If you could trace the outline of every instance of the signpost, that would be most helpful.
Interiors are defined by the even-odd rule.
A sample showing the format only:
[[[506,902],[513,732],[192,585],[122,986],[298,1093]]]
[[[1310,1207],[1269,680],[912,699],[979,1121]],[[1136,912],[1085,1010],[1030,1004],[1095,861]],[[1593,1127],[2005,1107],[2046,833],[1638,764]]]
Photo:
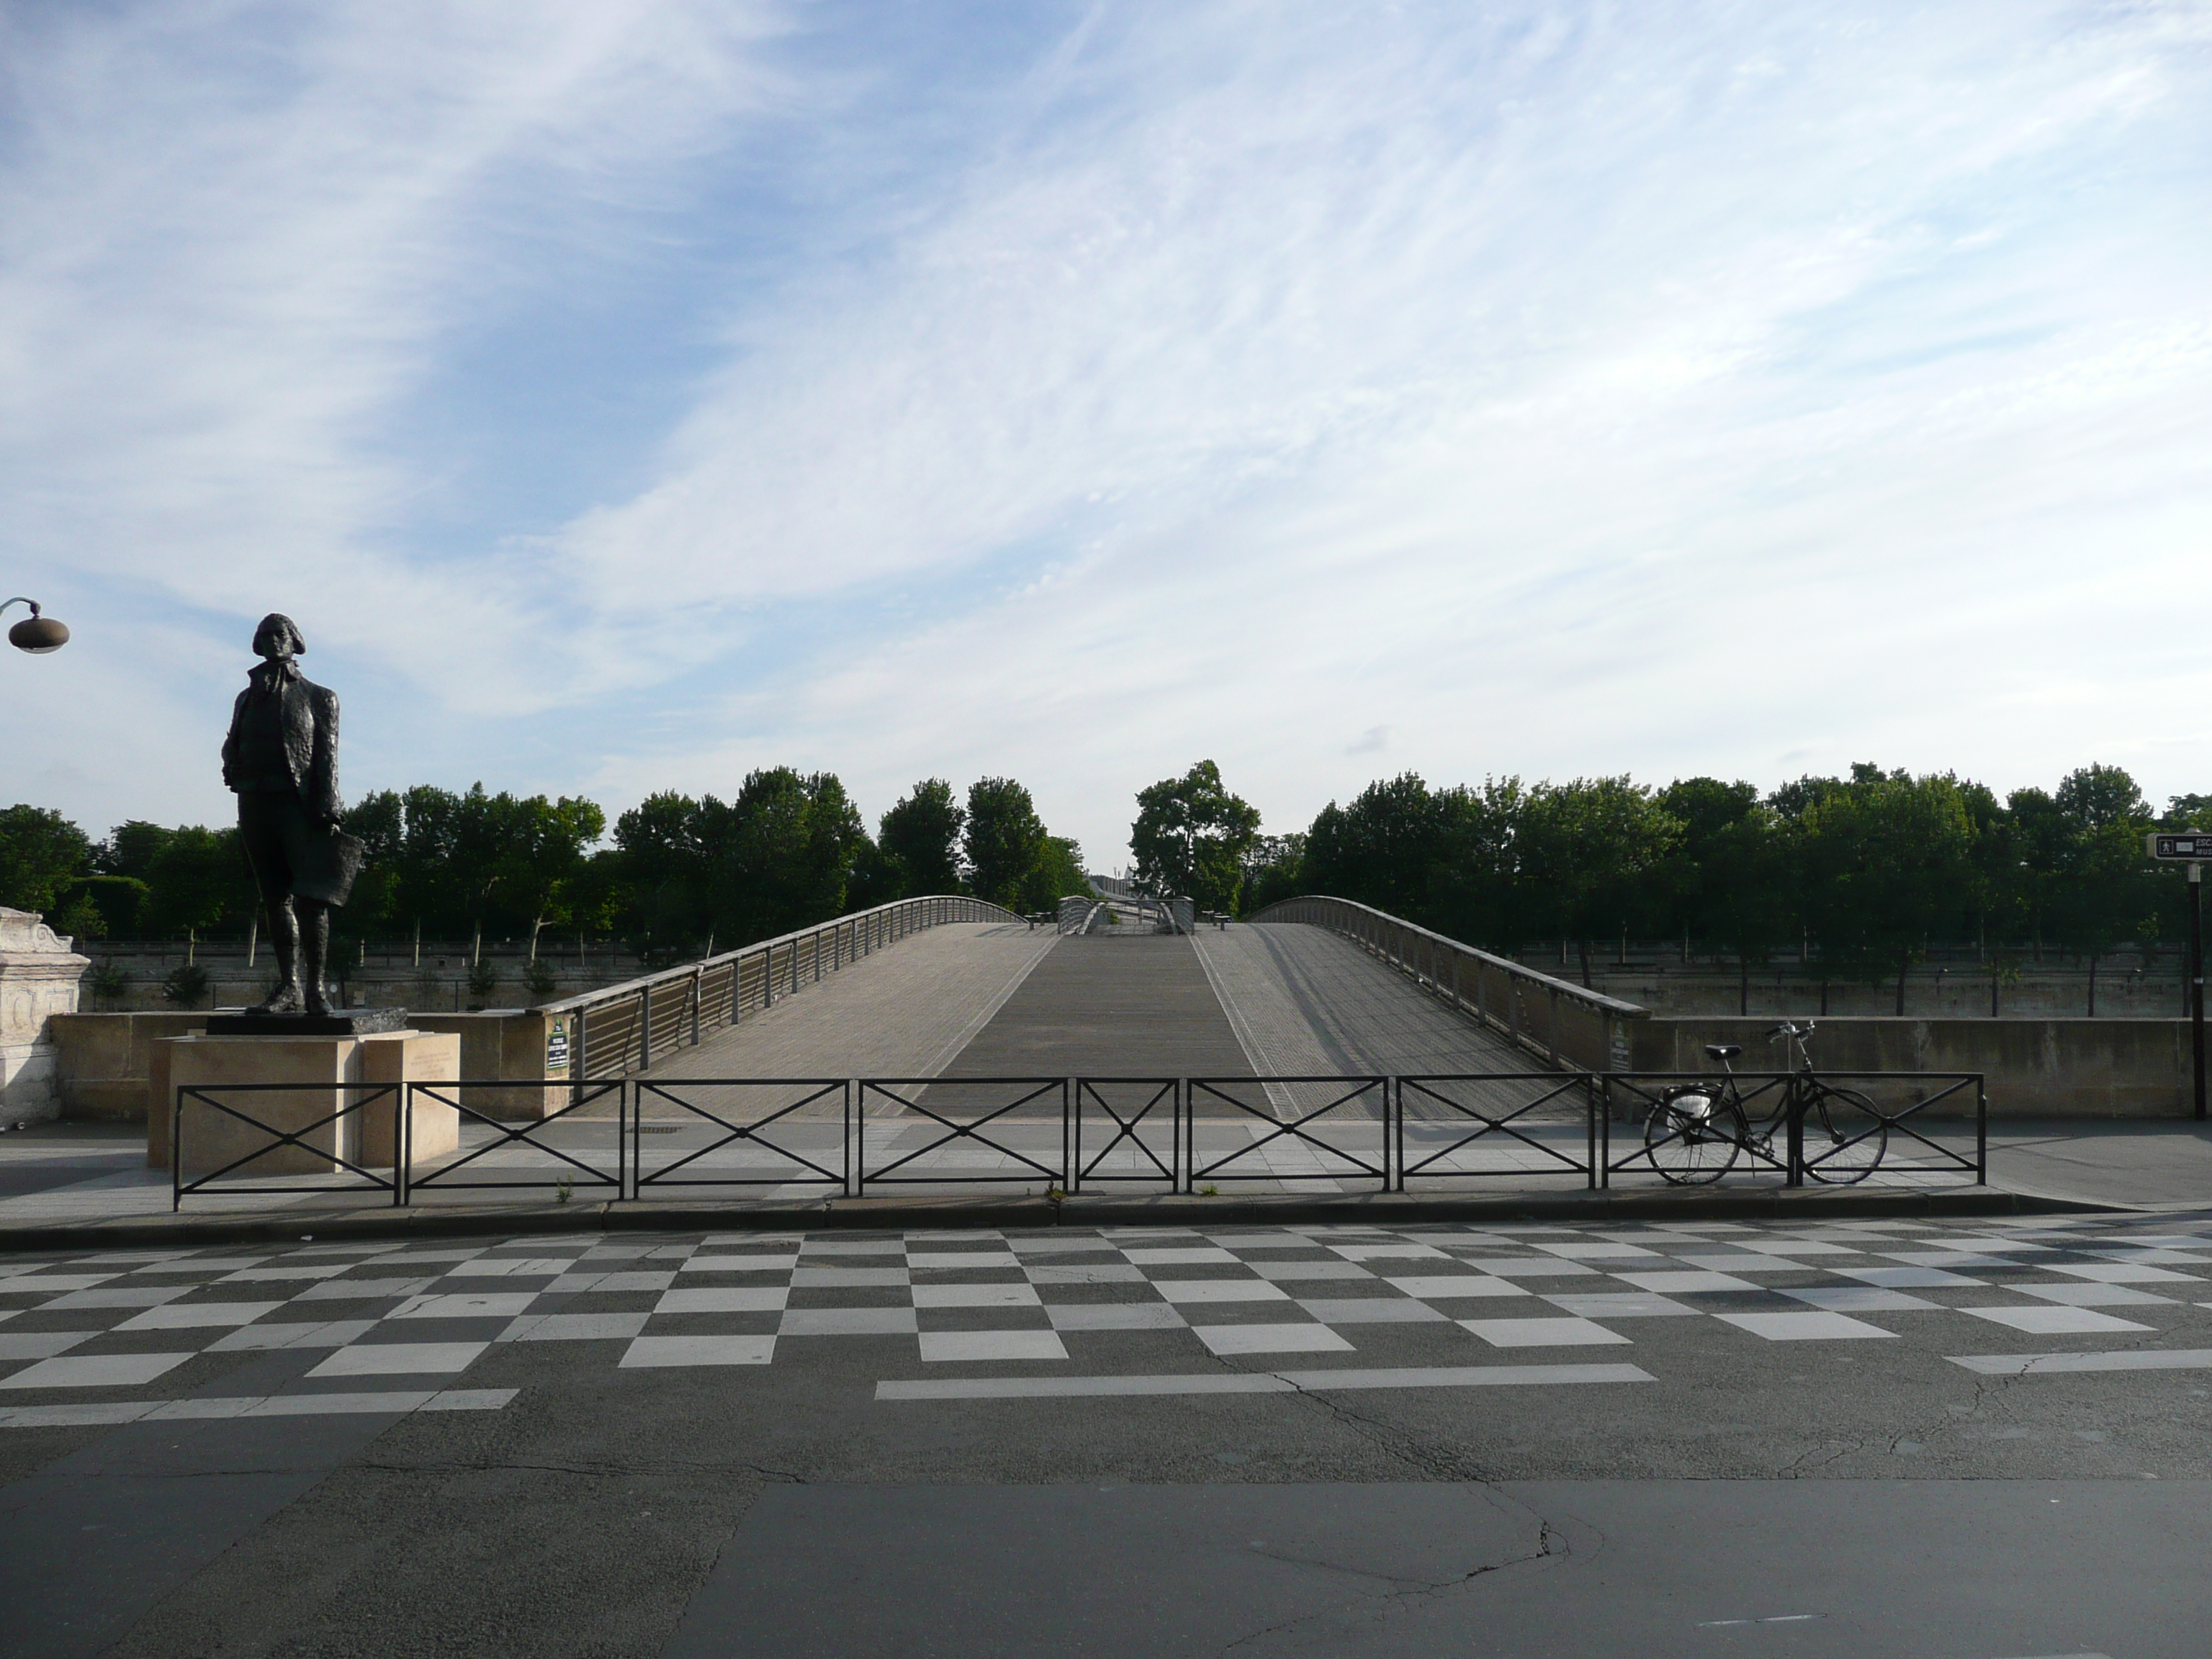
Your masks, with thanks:
[[[2155,861],[2185,864],[2191,896],[2187,981],[2191,1031],[2193,1073],[2193,1116],[2203,1121],[2207,1114],[2203,1004],[2204,969],[2203,951],[2202,890],[2204,865],[2212,861],[2212,831],[2149,832],[2146,849]]]

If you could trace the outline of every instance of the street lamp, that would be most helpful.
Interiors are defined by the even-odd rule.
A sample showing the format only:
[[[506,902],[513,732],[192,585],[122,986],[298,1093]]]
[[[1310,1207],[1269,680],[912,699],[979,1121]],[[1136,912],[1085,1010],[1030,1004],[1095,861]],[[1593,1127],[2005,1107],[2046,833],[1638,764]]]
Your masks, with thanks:
[[[0,603],[0,612],[18,603],[28,607],[30,617],[15,623],[9,631],[9,643],[29,654],[47,654],[58,650],[70,641],[70,629],[59,621],[42,616],[39,603],[20,596]]]

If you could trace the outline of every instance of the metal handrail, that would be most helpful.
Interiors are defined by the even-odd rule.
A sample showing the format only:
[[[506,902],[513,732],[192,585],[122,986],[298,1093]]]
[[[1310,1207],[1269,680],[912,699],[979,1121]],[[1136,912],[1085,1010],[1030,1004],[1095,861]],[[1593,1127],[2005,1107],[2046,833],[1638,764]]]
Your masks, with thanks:
[[[733,1025],[746,1012],[771,1006],[777,998],[924,928],[956,922],[1023,921],[1006,908],[965,895],[937,895],[896,901],[587,993],[536,1006],[531,1012],[574,1018],[577,1029],[571,1043],[577,1079],[618,1075],[648,1068],[659,1058]]]
[[[1591,1189],[1610,1188],[1614,1175],[1657,1171],[1644,1145],[1616,1159],[1611,1125],[1619,1105],[1650,1109],[1672,1082],[1708,1080],[1711,1073],[1683,1071],[1576,1074],[1531,1071],[1437,1075],[1337,1074],[1232,1078],[1101,1077],[617,1079],[568,1085],[568,1104],[539,1120],[502,1120],[464,1103],[463,1091],[547,1087],[536,1079],[382,1084],[207,1084],[177,1088],[171,1107],[173,1208],[191,1194],[388,1193],[398,1206],[433,1188],[514,1192],[602,1187],[617,1200],[643,1199],[647,1188],[812,1185],[863,1198],[871,1186],[1040,1184],[1070,1194],[1107,1182],[1163,1182],[1172,1192],[1192,1193],[1201,1182],[1364,1178],[1402,1194],[1410,1180],[1486,1180],[1525,1174],[1581,1175]],[[1988,1088],[1982,1073],[1822,1072],[1826,1083],[1910,1083],[1921,1097],[1898,1106],[1869,1099],[1881,1131],[1907,1139],[1938,1161],[1906,1168],[1988,1179]],[[266,1135],[270,1142],[193,1179],[184,1175],[187,1100]],[[394,1102],[394,1170],[390,1177],[311,1138],[386,1098]],[[413,1124],[418,1097],[453,1109],[486,1138],[416,1174]],[[261,1157],[286,1147],[302,1149],[357,1178],[345,1186],[291,1179],[270,1186],[241,1186],[226,1179]],[[552,1125],[573,1124],[580,1108],[612,1097],[613,1169],[538,1138]],[[647,1171],[640,1138],[647,1097],[696,1121],[704,1140]],[[839,1150],[817,1160],[762,1133],[830,1100],[837,1103]],[[293,1125],[269,1121],[216,1097],[313,1093],[330,1090],[337,1109],[308,1109],[311,1121]],[[915,1174],[914,1167],[932,1154],[963,1143],[1011,1162],[1011,1173]],[[1933,1139],[1922,1115],[1972,1091],[1972,1154]],[[866,1132],[887,1122],[872,1104],[924,1124],[925,1144],[902,1148],[871,1168]],[[1240,1091],[1273,1085],[1324,1087],[1334,1097],[1290,1117],[1239,1097]],[[757,1118],[685,1097],[695,1090],[803,1091]],[[1824,1159],[1806,1157],[1795,1133],[1779,1156],[1751,1145],[1747,1175],[1771,1170],[1797,1187]],[[456,1179],[470,1166],[522,1148],[546,1156],[552,1166],[532,1179]],[[738,1142],[767,1149],[795,1168],[737,1176],[707,1174],[712,1156]],[[1250,1144],[1200,1154],[1200,1107],[1227,1109],[1222,1121],[1256,1121]],[[1452,1155],[1481,1141],[1542,1157],[1537,1168],[1442,1168]],[[1338,1166],[1301,1171],[1237,1167],[1276,1142],[1303,1146]],[[1030,1150],[1000,1138],[1024,1109],[1042,1109],[1030,1125],[1059,1123],[1059,1151]],[[1373,1109],[1374,1152],[1325,1138],[1313,1126],[1351,1122],[1345,1109]],[[1527,1085],[1529,1097],[1490,1103],[1455,1099],[1447,1086]],[[992,1091],[979,1106],[927,1103],[921,1095],[934,1088]],[[1103,1174],[1104,1157],[1127,1144],[1151,1167],[1129,1174]],[[1787,1085],[1793,1073],[1735,1073],[1749,1095]],[[1536,1133],[1533,1113],[1576,1098],[1550,1138]],[[1106,1118],[1114,1131],[1102,1147],[1085,1146],[1086,1111]],[[1408,1155],[1408,1101],[1426,1130]],[[1170,1143],[1165,1160],[1145,1129],[1164,1121]],[[1586,1150],[1579,1160],[1570,1149],[1577,1115]],[[1139,1091],[1123,1104],[1106,1094],[1114,1085]]]

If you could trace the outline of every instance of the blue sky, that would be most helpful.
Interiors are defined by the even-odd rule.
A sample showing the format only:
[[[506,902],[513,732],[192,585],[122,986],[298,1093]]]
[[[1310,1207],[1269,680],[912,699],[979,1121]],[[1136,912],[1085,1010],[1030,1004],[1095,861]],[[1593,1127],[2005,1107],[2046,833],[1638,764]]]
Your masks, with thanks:
[[[657,787],[729,793],[755,765],[836,769],[873,817],[918,776],[1018,775],[1100,868],[1120,862],[1134,789],[1209,756],[1280,831],[1382,774],[1789,777],[1868,759],[2019,786],[2095,759],[2128,765],[2154,795],[2211,789],[2212,9],[2203,4],[1081,4],[193,3],[0,8],[0,593],[31,592],[77,630],[66,653],[0,661],[9,798],[59,807],[91,826],[227,816],[213,758],[256,617],[289,611],[344,706],[347,790],[428,782],[591,794],[617,811]]]

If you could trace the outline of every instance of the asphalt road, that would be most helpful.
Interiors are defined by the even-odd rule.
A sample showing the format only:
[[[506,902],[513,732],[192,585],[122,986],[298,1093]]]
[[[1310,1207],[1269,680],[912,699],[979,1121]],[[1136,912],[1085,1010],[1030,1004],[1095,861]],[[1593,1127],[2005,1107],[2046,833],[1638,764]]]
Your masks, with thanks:
[[[2212,1600],[2201,1565],[2212,1547],[2212,1213],[1786,1226],[1210,1229],[1199,1232],[567,1237],[0,1259],[0,1644],[15,1656],[116,1655],[1435,1655],[2202,1656]]]

